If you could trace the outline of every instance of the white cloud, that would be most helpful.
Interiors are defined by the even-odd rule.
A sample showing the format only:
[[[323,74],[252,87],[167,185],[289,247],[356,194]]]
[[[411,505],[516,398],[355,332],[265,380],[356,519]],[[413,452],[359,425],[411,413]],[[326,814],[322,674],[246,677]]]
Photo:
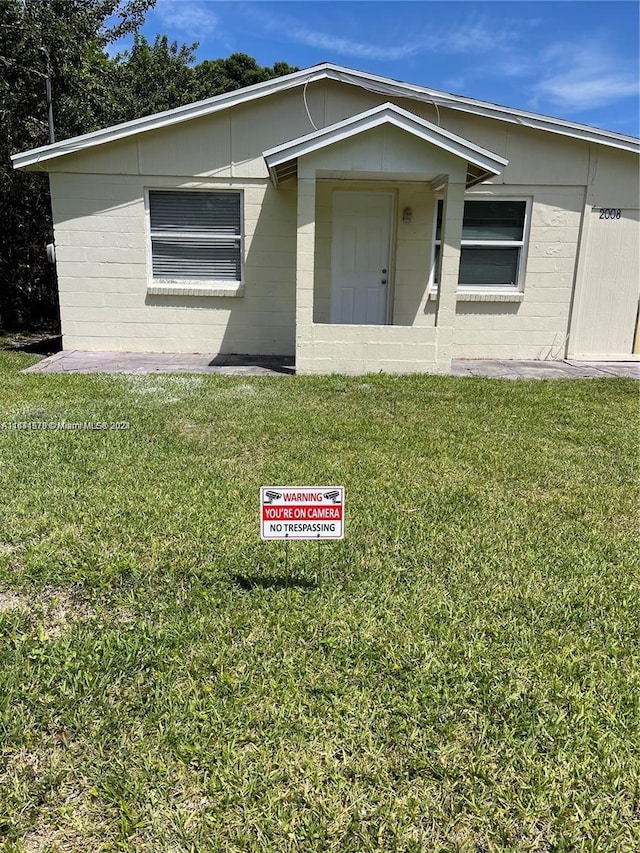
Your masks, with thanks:
[[[399,39],[390,34],[385,43],[371,43],[333,34],[309,27],[292,17],[275,16],[257,8],[255,3],[251,7],[253,20],[261,25],[269,32],[274,32],[294,42],[340,55],[363,59],[395,61],[431,51],[441,54],[455,54],[482,53],[510,43],[514,35],[506,26],[501,29],[488,26],[478,18],[467,18],[454,30],[439,31],[431,27],[428,32],[415,34],[409,39]]]
[[[541,82],[537,88],[537,94],[546,96],[554,103],[567,109],[578,111],[605,106],[627,97],[639,95],[640,87],[637,76],[633,74],[612,71],[604,75],[600,74],[596,76],[575,72],[553,77]]]
[[[537,57],[533,57],[529,54],[522,56],[518,56],[512,52],[508,52],[506,56],[492,69],[499,74],[509,77],[526,77],[535,74],[539,77],[539,63]]]
[[[288,36],[294,41],[309,46],[344,55],[369,59],[396,60],[406,56],[414,55],[420,49],[419,45],[410,43],[387,47],[383,47],[340,37],[308,29],[299,24],[286,30]]]
[[[438,36],[432,36],[426,46],[444,53],[477,53],[494,52],[509,46],[519,35],[506,24],[499,27],[486,25],[483,21],[478,19],[469,18],[461,22],[457,29],[448,31]]]
[[[196,38],[214,31],[219,23],[219,17],[212,11],[212,3],[200,3],[193,0],[159,0],[155,8],[156,13],[163,24],[184,36]]]
[[[532,87],[533,102],[536,106],[542,100],[564,110],[577,112],[607,106],[625,98],[640,95],[640,78],[637,65],[615,54],[600,40],[591,40],[580,45],[560,43],[554,43],[548,47],[535,65],[529,66],[523,61],[521,72],[532,74],[536,68],[539,74],[541,68],[548,69],[547,73],[540,75]]]

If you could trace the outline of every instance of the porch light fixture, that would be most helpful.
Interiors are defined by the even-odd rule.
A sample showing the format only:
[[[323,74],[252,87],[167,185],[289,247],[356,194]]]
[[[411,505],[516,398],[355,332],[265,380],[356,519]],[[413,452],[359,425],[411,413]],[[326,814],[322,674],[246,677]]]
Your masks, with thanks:
[[[411,207],[404,207],[402,217],[404,223],[411,223],[412,219],[413,212]]]

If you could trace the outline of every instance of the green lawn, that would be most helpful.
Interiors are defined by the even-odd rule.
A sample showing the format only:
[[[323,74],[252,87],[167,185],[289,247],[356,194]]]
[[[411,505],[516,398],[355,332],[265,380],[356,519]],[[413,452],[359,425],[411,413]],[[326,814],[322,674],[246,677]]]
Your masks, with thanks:
[[[230,378],[214,376],[132,376],[22,375],[34,357],[0,352],[0,422],[129,422],[125,431],[0,430],[0,847],[3,851],[180,853],[190,851],[637,851],[640,846],[640,557],[635,516],[638,505],[638,385],[631,380],[513,381],[435,377]],[[261,543],[257,519],[260,484],[343,484],[347,491],[346,540],[332,543],[290,542],[287,568],[283,543]]]

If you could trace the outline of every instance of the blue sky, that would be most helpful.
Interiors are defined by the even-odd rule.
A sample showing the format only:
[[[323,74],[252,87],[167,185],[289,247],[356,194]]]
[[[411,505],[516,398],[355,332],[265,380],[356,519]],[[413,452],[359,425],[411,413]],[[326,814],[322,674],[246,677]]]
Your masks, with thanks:
[[[271,65],[279,59],[302,68],[326,61],[417,84],[634,135],[639,135],[639,3],[608,0],[601,2],[517,2],[418,2],[267,2],[243,2],[239,0],[158,0],[142,31],[151,42],[157,33],[187,44],[199,41],[198,60],[221,57],[237,51],[253,55],[261,65]]]

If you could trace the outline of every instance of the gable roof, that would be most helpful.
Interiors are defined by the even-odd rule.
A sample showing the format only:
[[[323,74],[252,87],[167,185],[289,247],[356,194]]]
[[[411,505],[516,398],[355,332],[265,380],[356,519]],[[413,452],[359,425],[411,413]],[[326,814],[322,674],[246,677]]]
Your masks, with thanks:
[[[158,129],[218,112],[231,107],[312,82],[328,79],[358,86],[372,92],[429,103],[475,115],[482,116],[625,150],[640,152],[640,140],[634,137],[473,99],[362,72],[329,63],[322,63],[300,71],[187,105],[16,154],[11,157],[14,168],[25,167],[150,130]]]
[[[463,138],[441,128],[391,103],[387,103],[265,151],[263,155],[275,186],[281,181],[294,177],[297,158],[385,124],[391,124],[426,142],[430,143],[466,160],[468,165],[467,186],[471,186],[499,173],[508,164],[507,160]]]

